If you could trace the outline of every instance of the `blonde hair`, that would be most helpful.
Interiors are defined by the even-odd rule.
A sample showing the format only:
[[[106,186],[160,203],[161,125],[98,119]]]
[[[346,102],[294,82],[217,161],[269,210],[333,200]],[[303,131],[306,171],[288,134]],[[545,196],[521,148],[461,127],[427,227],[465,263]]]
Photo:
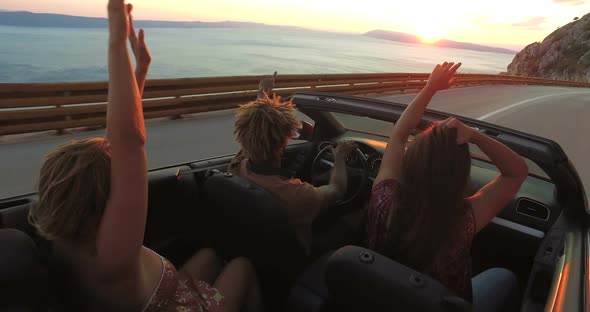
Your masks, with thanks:
[[[240,106],[236,115],[235,128],[234,133],[238,142],[246,152],[249,158],[255,161],[267,160],[271,160],[275,158],[277,153],[285,144],[295,130],[301,128],[301,123],[297,118],[295,106],[291,101],[281,102],[280,97],[278,96],[269,97],[266,95],[252,102]]]
[[[38,185],[38,202],[31,210],[29,214],[29,221],[36,228],[40,235],[49,240],[59,240],[70,243],[79,244],[85,244],[94,239],[108,199],[110,187],[111,159],[109,143],[104,139],[94,138],[80,141],[75,141],[60,146],[47,155],[41,170]]]

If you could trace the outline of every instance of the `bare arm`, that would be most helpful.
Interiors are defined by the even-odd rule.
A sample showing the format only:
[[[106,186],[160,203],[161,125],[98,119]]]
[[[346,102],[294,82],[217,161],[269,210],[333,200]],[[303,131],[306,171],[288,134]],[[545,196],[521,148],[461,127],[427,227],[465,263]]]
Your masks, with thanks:
[[[145,37],[143,28],[139,32],[139,44],[138,49],[145,52],[138,52],[141,53],[147,53],[150,59],[145,60],[140,57],[138,58],[136,55],[136,69],[135,73],[139,91],[143,98],[144,89],[151,60],[151,56],[148,51],[145,42]]]
[[[346,194],[348,181],[347,182],[346,159],[352,150],[356,149],[356,145],[348,142],[342,142],[332,151],[334,156],[334,165],[329,184],[318,188],[324,199],[324,203],[323,207],[329,207],[334,204]]]
[[[476,222],[476,233],[483,228],[510,202],[528,175],[528,169],[526,163],[519,155],[503,144],[487,136],[472,128],[468,127],[455,118],[449,118],[444,122],[446,126],[457,129],[457,143],[460,144],[470,143],[475,144],[482,150],[499,169],[501,174],[495,179],[480,189],[476,194],[469,198],[473,211]]]
[[[528,168],[525,162],[519,155],[503,144],[479,132],[474,130],[474,134],[470,140],[470,142],[477,145],[492,161],[497,166],[501,173],[497,178],[483,187],[474,195],[469,200],[472,206],[476,222],[476,233],[484,227],[512,200],[524,181],[528,175]]]
[[[126,43],[129,27],[124,0],[109,0],[109,29],[110,33],[108,53],[109,73],[109,85],[107,119],[107,137],[111,146],[111,183],[109,199],[97,233],[97,256],[103,272],[128,272],[128,269],[137,263],[143,242],[147,210],[147,162],[144,147],[146,137],[140,95]]]
[[[139,36],[136,33],[134,25],[134,20],[131,14],[133,7],[132,5],[128,5],[129,34],[129,40],[135,59],[136,67],[135,74],[140,94],[143,95],[144,88],[150,64],[152,59],[151,54],[145,42],[145,33],[143,29],[140,29]]]
[[[424,111],[436,92],[450,87],[455,82],[454,74],[461,65],[461,63],[455,64],[446,62],[441,65],[437,65],[433,71],[426,85],[407,107],[396,124],[395,124],[386,149],[384,153],[380,169],[373,185],[377,185],[382,181],[389,179],[399,179],[402,159],[405,152],[405,144],[412,130],[418,125],[422,118]]]
[[[330,180],[329,184],[322,186],[318,188],[324,199],[324,203],[323,208],[327,208],[334,204],[343,197],[346,191],[347,187],[347,177],[345,165],[345,160],[335,160],[334,166]]]

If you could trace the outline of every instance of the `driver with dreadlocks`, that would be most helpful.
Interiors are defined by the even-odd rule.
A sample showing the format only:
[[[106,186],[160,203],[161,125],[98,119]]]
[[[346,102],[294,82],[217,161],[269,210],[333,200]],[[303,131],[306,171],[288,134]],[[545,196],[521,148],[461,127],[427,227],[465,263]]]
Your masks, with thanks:
[[[345,165],[345,161],[350,152],[356,147],[350,143],[342,143],[332,150],[335,159],[334,168],[328,185],[315,187],[296,178],[294,173],[281,167],[281,157],[291,138],[295,137],[297,132],[302,126],[296,115],[295,105],[290,101],[283,101],[272,92],[275,77],[264,79],[260,83],[258,99],[240,106],[236,114],[235,128],[234,132],[237,141],[241,146],[241,150],[230,164],[229,171],[250,181],[265,189],[277,198],[280,204],[287,212],[289,222],[295,229],[298,239],[310,253],[312,239],[311,224],[322,211],[333,205],[345,195],[347,188],[347,177]]]

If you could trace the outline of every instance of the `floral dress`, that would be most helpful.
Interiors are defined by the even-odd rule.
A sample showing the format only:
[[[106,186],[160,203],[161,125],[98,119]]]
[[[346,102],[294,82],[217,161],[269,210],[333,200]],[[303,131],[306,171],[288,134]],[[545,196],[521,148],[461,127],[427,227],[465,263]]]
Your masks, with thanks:
[[[160,282],[150,301],[143,312],[154,312],[158,311],[175,312],[201,312],[210,311],[212,312],[219,311],[223,304],[223,297],[217,289],[203,281],[195,281],[189,276],[181,272],[177,272],[173,264],[161,256],[163,264],[163,270]]]

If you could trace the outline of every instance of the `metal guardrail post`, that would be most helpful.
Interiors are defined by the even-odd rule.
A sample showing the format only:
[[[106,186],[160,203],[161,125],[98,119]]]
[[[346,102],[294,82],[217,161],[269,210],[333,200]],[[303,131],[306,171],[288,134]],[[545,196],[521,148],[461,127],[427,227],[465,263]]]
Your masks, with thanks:
[[[57,134],[60,135],[64,134],[64,130],[63,128],[59,128],[55,130],[57,130]],[[72,94],[71,93],[70,91],[66,91],[62,94],[64,94],[64,97],[68,97]],[[65,121],[71,121],[71,116],[69,115],[65,115],[67,116],[64,116]],[[54,107],[57,109],[59,109],[63,106],[59,104]]]

